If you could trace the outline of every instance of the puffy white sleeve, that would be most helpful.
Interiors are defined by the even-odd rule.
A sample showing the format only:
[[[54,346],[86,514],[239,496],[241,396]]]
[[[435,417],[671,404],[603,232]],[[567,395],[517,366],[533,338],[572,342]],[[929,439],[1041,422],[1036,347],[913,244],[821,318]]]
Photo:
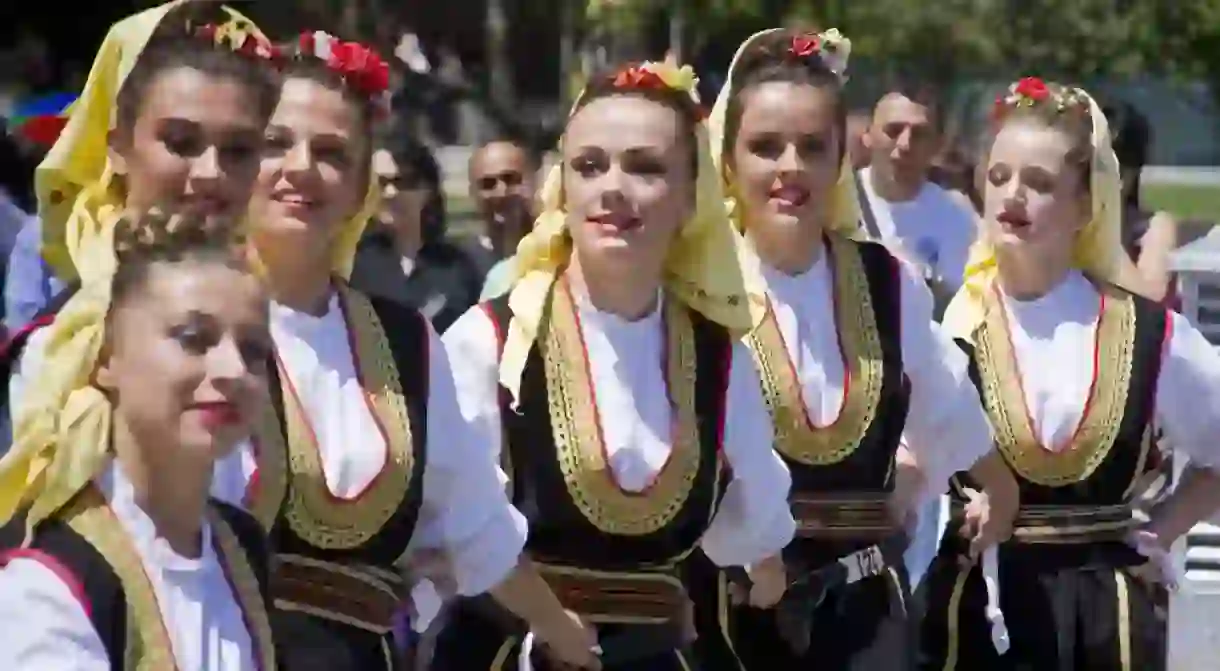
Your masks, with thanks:
[[[1220,471],[1220,366],[1220,352],[1183,316],[1175,312],[1169,312],[1168,339],[1164,349],[1160,372],[1157,382],[1155,404],[1158,421],[1175,450],[1187,455],[1192,464]]]
[[[778,553],[793,539],[796,526],[788,501],[791,479],[789,471],[773,447],[773,433],[771,419],[764,400],[759,376],[750,353],[745,344],[734,343],[723,423],[723,451],[732,475],[718,510],[701,541],[701,547],[710,560],[720,566],[747,566]]]
[[[11,560],[0,572],[0,668],[16,670],[109,671],[112,667],[105,648],[87,615],[81,602],[70,587],[57,572],[39,559],[20,557]]]
[[[499,446],[487,437],[492,434],[499,437],[498,408],[486,409],[473,401],[489,397],[496,402],[496,343],[494,331],[478,341],[478,325],[469,313],[456,323],[445,345],[429,325],[429,386],[427,420],[427,460],[424,472],[421,512],[413,546],[444,549],[459,593],[471,597],[495,587],[516,566],[527,537],[526,519],[513,507],[506,492],[507,479],[499,466]],[[486,413],[495,411],[496,429],[490,432]],[[480,311],[473,317],[486,317]]]
[[[933,320],[933,305],[931,293],[925,284],[906,263],[900,261],[901,303],[901,343],[904,368],[910,382],[910,405],[904,432],[905,443],[915,456],[925,477],[925,490],[919,500],[919,510],[948,489],[948,480],[956,472],[968,469],[993,448],[993,433],[977,391],[968,374],[968,357]]]

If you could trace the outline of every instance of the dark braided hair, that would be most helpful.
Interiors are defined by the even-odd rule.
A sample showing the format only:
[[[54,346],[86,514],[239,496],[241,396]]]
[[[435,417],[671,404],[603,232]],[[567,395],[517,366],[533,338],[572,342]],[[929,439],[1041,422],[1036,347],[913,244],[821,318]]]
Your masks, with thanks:
[[[146,282],[151,268],[159,264],[175,264],[190,260],[215,260],[237,267],[244,267],[244,257],[239,251],[244,239],[239,224],[231,218],[190,214],[169,213],[155,209],[143,213],[123,215],[116,224],[114,243],[117,266],[112,282],[112,305],[119,305]]]
[[[174,9],[163,18],[133,67],[117,95],[117,127],[129,133],[133,128],[148,91],[163,73],[183,68],[194,69],[213,77],[237,81],[248,87],[253,95],[256,108],[264,124],[270,117],[278,100],[278,85],[274,70],[269,61],[252,54],[238,52],[197,34],[197,28],[209,23],[223,23],[230,20],[219,3],[191,2]]]
[[[779,82],[810,86],[830,92],[833,98],[840,158],[846,149],[846,126],[847,108],[842,97],[842,80],[817,54],[800,56],[793,51],[794,42],[800,39],[812,40],[817,37],[815,33],[794,29],[783,29],[761,36],[740,55],[731,73],[733,89],[728,92],[729,98],[726,110],[723,152],[730,155],[739,131],[745,103],[751,90],[761,84]]]

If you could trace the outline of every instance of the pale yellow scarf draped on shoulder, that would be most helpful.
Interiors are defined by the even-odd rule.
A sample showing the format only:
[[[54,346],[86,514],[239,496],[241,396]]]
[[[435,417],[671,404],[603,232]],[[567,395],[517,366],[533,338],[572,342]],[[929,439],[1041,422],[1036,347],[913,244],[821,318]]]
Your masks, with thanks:
[[[727,145],[725,136],[727,115],[730,98],[738,93],[736,79],[739,61],[744,53],[762,39],[785,29],[775,28],[756,33],[742,43],[735,54],[729,68],[728,77],[717,98],[708,119],[712,158],[726,196],[724,200],[726,211],[735,229],[744,235],[746,226],[741,206],[733,195],[736,191],[731,170],[725,160],[725,155],[733,150]],[[860,210],[855,178],[848,151],[844,150],[844,155],[835,187],[833,191],[827,228],[827,232],[855,239],[865,239],[860,226]],[[761,271],[761,261],[747,243],[739,247],[744,280],[751,297],[752,320],[755,325],[763,318],[766,308],[766,283]]]
[[[109,399],[92,383],[105,338],[105,325],[111,302],[111,283],[116,266],[113,239],[117,211],[107,205],[83,220],[105,223],[82,231],[67,242],[81,280],[81,288],[61,309],[46,330],[46,344],[16,416],[13,446],[0,460],[0,523],[7,523],[22,507],[29,506],[26,522],[26,542],[35,526],[56,512],[86,486],[103,467],[110,446],[112,409]]]
[[[69,281],[76,277],[78,261],[71,256],[71,250],[81,248],[79,242],[86,229],[95,228],[100,212],[106,208],[123,208],[123,199],[108,154],[108,136],[115,120],[118,93],[161,21],[173,10],[190,2],[210,2],[214,0],[174,0],[122,19],[110,28],[95,58],[84,88],[61,135],[35,171],[35,184],[41,228],[43,257],[62,280]],[[248,20],[230,7],[222,8],[233,19]]]
[[[1125,252],[1121,239],[1122,202],[1119,163],[1114,151],[1108,122],[1100,107],[1090,94],[1079,90],[1087,98],[1092,126],[1091,192],[1092,208],[1091,218],[1077,236],[1073,250],[1073,266],[1093,279],[1127,288],[1134,286],[1133,278],[1129,277],[1130,265],[1123,263]],[[949,335],[972,343],[976,331],[986,318],[985,295],[995,280],[997,272],[996,250],[983,234],[971,247],[964,275],[964,283],[947,307],[943,324]]]
[[[736,236],[726,216],[720,182],[708,148],[706,128],[700,123],[697,139],[699,158],[695,210],[672,244],[665,262],[663,284],[669,293],[710,320],[724,326],[738,336],[751,328],[751,312],[739,267]],[[518,246],[516,257],[516,279],[508,299],[513,316],[509,325],[499,368],[499,381],[512,395],[514,405],[519,402],[520,382],[528,353],[544,328],[544,314],[552,286],[573,252],[567,226],[562,181],[562,161],[550,170],[540,193],[542,211],[532,231]]]

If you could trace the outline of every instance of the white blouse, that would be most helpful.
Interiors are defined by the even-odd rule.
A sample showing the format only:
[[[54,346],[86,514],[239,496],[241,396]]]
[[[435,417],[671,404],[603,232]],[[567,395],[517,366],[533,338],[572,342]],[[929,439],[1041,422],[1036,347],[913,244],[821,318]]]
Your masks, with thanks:
[[[903,366],[910,383],[910,403],[902,441],[915,455],[926,481],[923,502],[947,491],[949,478],[956,472],[967,469],[991,450],[993,439],[991,427],[968,374],[968,357],[932,319],[932,297],[924,281],[906,263],[900,262],[900,337]],[[837,418],[844,400],[844,367],[839,345],[832,268],[825,251],[809,269],[797,275],[788,275],[762,263],[762,269],[787,353],[800,381],[803,399],[811,421],[818,426],[830,425]]]
[[[516,565],[527,534],[525,520],[511,504],[504,489],[507,479],[489,448],[464,420],[458,406],[449,360],[437,334],[429,324],[428,353],[427,444],[420,515],[409,548],[445,550],[459,594],[473,596],[495,587]],[[349,499],[363,491],[386,465],[387,444],[370,411],[358,379],[344,315],[336,293],[325,316],[317,317],[272,303],[272,336],[280,358],[316,435],[326,482],[333,495]],[[240,505],[255,467],[252,450],[244,449],[217,467],[213,494]]]
[[[1081,273],[1073,272],[1050,292],[1035,300],[1019,301],[1001,293],[1008,318],[1009,331],[1034,432],[1046,449],[1058,449],[1067,444],[1081,419],[1094,377],[1094,349],[1100,302],[1098,291]],[[1174,447],[1197,465],[1220,469],[1220,354],[1184,316],[1171,311],[1169,315],[1171,333],[1163,352],[1155,399],[1156,421]]]
[[[660,363],[665,342],[660,308],[641,320],[627,321],[594,308],[584,297],[576,298],[598,410],[601,416],[608,464],[620,487],[628,491],[642,491],[661,469],[670,455],[670,404],[666,397],[667,383]],[[787,545],[796,530],[787,499],[791,481],[789,471],[771,448],[773,433],[751,354],[741,343],[734,344],[727,393],[722,450],[733,474],[720,506],[700,542],[704,552],[715,564],[746,566],[773,555]],[[498,456],[502,446],[498,375],[498,344],[495,326],[483,309],[477,306],[461,317],[442,338],[452,361],[463,417],[480,431],[480,440]]]
[[[152,521],[134,500],[133,487],[113,462],[97,481],[118,519],[131,538],[153,588],[179,670],[186,671],[249,671],[256,668],[252,639],[239,604],[217,556],[210,529],[205,522],[201,556],[194,559],[177,555],[157,533]],[[35,558],[18,557],[0,571],[0,668],[8,669],[40,669],[70,671],[109,671],[113,665],[78,596],[57,571]]]

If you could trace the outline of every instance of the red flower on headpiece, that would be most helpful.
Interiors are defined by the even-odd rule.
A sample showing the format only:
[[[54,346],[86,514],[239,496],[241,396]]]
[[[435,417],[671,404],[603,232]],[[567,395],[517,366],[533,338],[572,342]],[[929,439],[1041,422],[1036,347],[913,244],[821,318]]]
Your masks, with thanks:
[[[815,35],[811,36],[799,35],[793,38],[792,43],[788,50],[789,53],[799,58],[807,58],[818,53],[821,46],[821,41],[819,37]]]
[[[1046,84],[1042,79],[1035,77],[1026,77],[1019,80],[1015,88],[1015,93],[1036,102],[1040,102],[1046,100],[1050,95],[1050,91]]]
[[[613,84],[616,88],[645,89],[664,89],[668,87],[662,78],[651,70],[637,66],[633,66],[620,71],[615,77]]]

